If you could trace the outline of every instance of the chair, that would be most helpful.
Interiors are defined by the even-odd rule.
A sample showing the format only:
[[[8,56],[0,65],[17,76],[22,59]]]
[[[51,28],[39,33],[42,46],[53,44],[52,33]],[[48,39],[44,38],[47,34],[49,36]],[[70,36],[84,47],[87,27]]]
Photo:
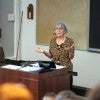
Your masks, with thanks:
[[[5,61],[5,57],[4,52],[2,47],[0,47],[0,66],[4,65],[6,62]]]
[[[0,47],[0,66],[6,65],[9,64],[17,65],[21,66],[21,63],[24,62],[26,61],[18,61],[9,59],[5,59],[5,56],[4,51],[2,47]]]

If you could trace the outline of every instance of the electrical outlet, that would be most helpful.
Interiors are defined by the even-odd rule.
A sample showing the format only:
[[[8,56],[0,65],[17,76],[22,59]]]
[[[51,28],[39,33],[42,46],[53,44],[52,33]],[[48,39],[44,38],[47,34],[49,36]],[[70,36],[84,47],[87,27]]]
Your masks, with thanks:
[[[14,21],[15,20],[14,15],[15,14],[8,14],[8,21]]]

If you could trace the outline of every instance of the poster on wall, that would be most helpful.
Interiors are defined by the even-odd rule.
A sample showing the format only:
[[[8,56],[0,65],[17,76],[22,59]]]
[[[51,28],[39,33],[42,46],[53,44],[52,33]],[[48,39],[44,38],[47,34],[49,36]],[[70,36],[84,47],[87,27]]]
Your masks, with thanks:
[[[89,10],[88,3],[89,5],[88,0],[38,0],[37,3],[37,13],[36,36],[36,40],[37,44],[48,45],[52,36],[53,36],[53,29],[54,25],[60,22],[63,22],[67,27],[68,31],[67,35],[72,38],[74,39],[76,49],[85,50],[87,50],[88,44],[88,22],[89,24],[88,17],[88,12]]]

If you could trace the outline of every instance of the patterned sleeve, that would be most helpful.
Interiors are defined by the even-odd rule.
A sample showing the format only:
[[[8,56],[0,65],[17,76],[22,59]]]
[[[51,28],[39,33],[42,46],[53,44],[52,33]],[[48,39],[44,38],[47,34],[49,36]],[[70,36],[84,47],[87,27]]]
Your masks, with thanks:
[[[49,48],[49,52],[51,55],[51,59],[52,57],[52,53],[53,43],[53,39],[51,39]]]
[[[70,46],[72,46],[70,50],[70,58],[73,59],[74,58],[75,48],[73,39],[71,39],[70,44]]]
[[[71,47],[74,43],[73,39],[71,39],[70,41],[70,45]]]

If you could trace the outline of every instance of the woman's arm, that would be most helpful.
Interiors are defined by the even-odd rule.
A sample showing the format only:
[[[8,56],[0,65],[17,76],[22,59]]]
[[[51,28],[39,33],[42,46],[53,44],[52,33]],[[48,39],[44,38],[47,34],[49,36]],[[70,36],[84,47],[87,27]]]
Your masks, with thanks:
[[[48,52],[40,48],[37,48],[36,52],[42,53],[48,57],[49,58],[51,58],[51,54]]]
[[[67,48],[66,49],[69,55],[69,59],[73,59],[74,57],[74,50],[75,48],[74,43],[73,45]]]
[[[72,59],[74,58],[74,48],[75,50],[74,43],[70,48],[69,54],[69,58]]]
[[[48,58],[52,58],[50,53],[44,50],[43,54],[45,54]]]

